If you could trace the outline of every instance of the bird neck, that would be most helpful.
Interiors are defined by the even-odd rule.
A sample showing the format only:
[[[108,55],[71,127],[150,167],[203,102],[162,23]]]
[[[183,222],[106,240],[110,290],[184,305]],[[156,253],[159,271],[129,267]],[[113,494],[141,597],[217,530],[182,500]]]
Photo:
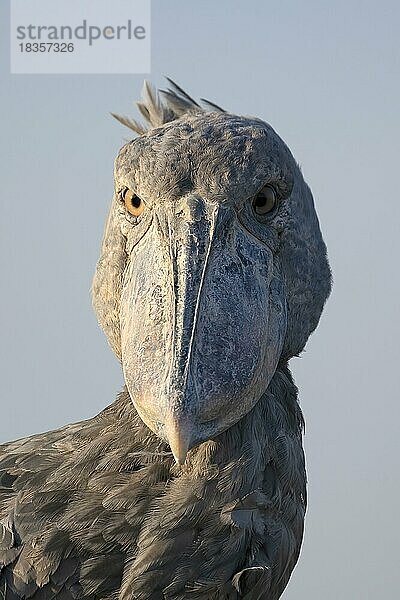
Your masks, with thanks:
[[[289,369],[286,364],[278,368],[267,389],[252,410],[233,426],[213,440],[206,442],[189,452],[188,458],[183,470],[201,475],[202,469],[206,470],[217,465],[219,470],[232,467],[236,474],[232,473],[232,479],[236,480],[237,486],[244,486],[248,490],[257,488],[263,474],[264,466],[270,462],[273,449],[283,436],[288,440],[292,440],[299,445],[301,450],[304,421],[298,401],[298,393]],[[244,481],[244,465],[248,482]]]
[[[260,486],[265,466],[271,462],[271,457],[283,440],[290,446],[295,445],[300,461],[303,460],[302,447],[302,435],[304,427],[304,421],[297,397],[297,390],[288,367],[284,364],[278,367],[268,387],[251,411],[237,423],[215,438],[203,443],[189,451],[185,464],[181,466],[175,465],[169,446],[152,433],[138,416],[126,388],[112,405],[103,411],[99,417],[110,419],[114,422],[115,436],[123,439],[127,431],[136,439],[135,443],[143,448],[143,459],[153,462],[161,459],[169,463],[169,471],[173,477],[185,475],[191,478],[208,478],[212,471],[230,473],[231,480],[238,493],[245,493]]]

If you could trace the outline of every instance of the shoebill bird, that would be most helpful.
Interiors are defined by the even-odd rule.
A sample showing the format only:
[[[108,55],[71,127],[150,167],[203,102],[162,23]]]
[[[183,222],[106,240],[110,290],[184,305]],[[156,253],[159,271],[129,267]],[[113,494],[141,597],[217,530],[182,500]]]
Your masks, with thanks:
[[[330,286],[330,272],[312,196],[290,151],[271,126],[260,119],[233,115],[206,101],[201,106],[171,81],[171,87],[160,96],[147,85],[143,102],[137,103],[147,125],[119,116],[137,135],[122,147],[115,161],[115,189],[93,285],[93,301],[98,320],[123,368],[125,387],[114,403],[94,418],[4,445],[0,449],[0,596],[6,600],[142,600],[279,599],[299,556],[306,505],[306,478],[302,441],[303,419],[287,361],[300,353],[319,320]]]

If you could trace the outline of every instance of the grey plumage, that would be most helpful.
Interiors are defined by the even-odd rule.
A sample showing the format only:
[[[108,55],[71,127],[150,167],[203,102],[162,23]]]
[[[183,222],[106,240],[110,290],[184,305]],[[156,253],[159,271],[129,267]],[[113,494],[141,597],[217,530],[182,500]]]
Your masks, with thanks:
[[[117,357],[121,360],[127,386],[112,405],[90,420],[0,446],[0,597],[10,600],[109,599],[278,600],[286,585],[300,552],[306,503],[306,479],[302,442],[303,420],[287,361],[300,352],[316,325],[330,289],[330,273],[311,195],[290,152],[269,125],[257,120],[233,116],[209,102],[210,114],[172,81],[163,101],[147,84],[139,109],[148,125],[122,117],[116,117],[141,136],[124,146],[116,162],[116,188],[93,286],[94,305],[100,322]],[[279,192],[279,204],[269,218],[255,219],[248,202],[266,182]],[[146,209],[138,219],[127,212],[120,200],[121,186],[128,187],[146,201]],[[152,248],[170,251],[153,264]],[[183,438],[186,444],[181,466],[174,460],[179,454]]]
[[[146,124],[144,125],[131,118],[113,113],[111,113],[118,121],[140,135],[146,133],[150,127],[158,127],[175,119],[180,117],[185,114],[195,113],[202,110],[201,106],[192,98],[179,86],[169,78],[167,79],[171,87],[166,90],[159,90],[167,102],[162,103],[157,92],[150,86],[149,82],[145,81],[143,92],[143,100],[136,103],[139,110],[145,120]],[[202,99],[203,104],[208,108],[221,112],[225,112],[221,107],[205,99]]]

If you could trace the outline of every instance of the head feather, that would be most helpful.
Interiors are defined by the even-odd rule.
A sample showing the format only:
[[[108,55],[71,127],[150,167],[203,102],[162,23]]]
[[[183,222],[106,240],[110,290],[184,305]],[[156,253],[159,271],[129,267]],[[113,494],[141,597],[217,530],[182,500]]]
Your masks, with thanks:
[[[204,108],[199,104],[171,79],[167,77],[170,87],[165,90],[156,90],[148,80],[144,82],[142,94],[142,99],[136,103],[139,111],[146,122],[141,123],[132,118],[113,113],[111,113],[119,122],[141,136],[152,128],[161,126],[164,124],[179,118],[184,114],[197,113],[212,111],[225,112],[221,107],[205,99],[200,100],[205,106]]]

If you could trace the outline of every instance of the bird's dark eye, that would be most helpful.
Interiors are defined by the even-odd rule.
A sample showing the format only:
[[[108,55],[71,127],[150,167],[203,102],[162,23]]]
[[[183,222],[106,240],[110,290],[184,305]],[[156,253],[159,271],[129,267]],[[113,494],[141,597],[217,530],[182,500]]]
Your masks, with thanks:
[[[140,197],[136,195],[133,191],[127,188],[121,192],[122,199],[127,210],[130,214],[136,217],[140,216],[144,210],[145,207],[144,203]]]
[[[267,185],[260,190],[256,196],[253,201],[253,209],[257,215],[264,215],[272,212],[276,205],[277,200],[275,191],[271,186]]]

